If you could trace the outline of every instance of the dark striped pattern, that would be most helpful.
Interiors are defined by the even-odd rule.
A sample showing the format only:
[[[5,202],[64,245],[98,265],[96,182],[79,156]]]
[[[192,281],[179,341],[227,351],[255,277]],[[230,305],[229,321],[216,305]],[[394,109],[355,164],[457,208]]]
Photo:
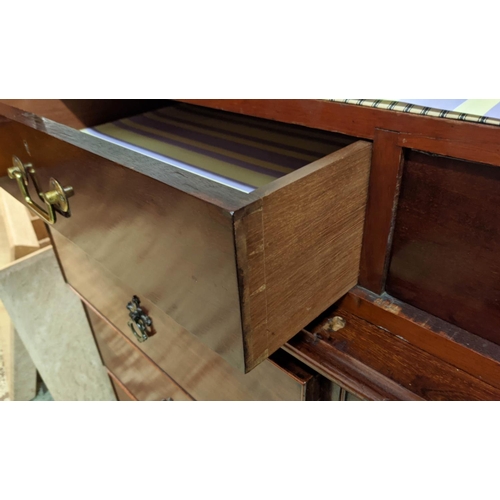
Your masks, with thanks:
[[[500,125],[500,119],[497,117],[500,113],[500,105],[489,110],[486,116],[475,115],[470,113],[466,113],[455,111],[451,109],[441,109],[425,105],[406,103],[399,101],[368,99],[329,99],[332,101],[365,106],[396,111],[430,116],[435,117],[480,123],[491,125]],[[469,100],[458,100],[462,102]],[[495,116],[490,115],[495,114]]]
[[[251,191],[333,152],[350,143],[350,139],[330,133],[197,107],[184,104],[176,103],[166,108],[84,130],[87,132],[150,155],[184,169],[247,192]]]

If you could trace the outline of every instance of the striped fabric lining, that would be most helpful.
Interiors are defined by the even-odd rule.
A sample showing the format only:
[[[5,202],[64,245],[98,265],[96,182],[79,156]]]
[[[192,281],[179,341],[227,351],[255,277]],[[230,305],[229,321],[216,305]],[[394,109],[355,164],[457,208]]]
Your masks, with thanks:
[[[295,127],[278,123],[257,121],[253,118],[235,115],[223,115],[212,110],[184,105],[176,105],[83,130],[87,133],[178,167],[247,193],[320,158],[338,149],[340,145],[333,143],[331,136],[319,131],[298,131]]]
[[[402,99],[396,100],[370,99],[328,99],[331,101],[397,111],[402,112],[478,123],[500,126],[500,99],[424,99],[406,100]]]

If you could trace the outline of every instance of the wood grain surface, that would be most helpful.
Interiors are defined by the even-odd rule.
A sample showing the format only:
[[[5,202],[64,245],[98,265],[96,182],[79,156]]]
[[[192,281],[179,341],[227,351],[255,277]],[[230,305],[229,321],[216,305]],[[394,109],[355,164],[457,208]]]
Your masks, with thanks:
[[[308,366],[302,363],[281,348],[269,357],[269,361],[278,369],[284,372],[290,379],[290,381],[295,381],[297,394],[293,400],[308,401],[327,401],[331,400],[331,395],[332,389],[330,381]]]
[[[141,155],[131,155],[101,141],[45,119],[19,112],[0,103],[0,112],[10,120],[1,124],[0,161],[7,164],[12,154],[35,165],[42,185],[47,185],[51,176],[74,188],[76,194],[70,201],[72,214],[70,218],[59,217],[54,229],[69,239],[123,282],[134,288],[135,294],[148,298],[177,322],[236,367],[248,372],[356,283],[359,269],[359,249],[364,213],[370,150],[370,144],[351,145],[291,173],[244,197],[233,193],[229,200],[225,186],[215,187],[199,177],[161,163],[162,175],[155,175],[160,167]],[[255,289],[246,290],[246,282],[262,273],[266,274],[265,293],[267,306],[263,311],[271,320],[268,329],[262,329],[262,322],[246,322],[247,330],[242,334],[240,303],[244,294],[254,295]],[[234,227],[246,214],[259,209],[261,203],[263,207],[261,223],[257,222],[258,237],[247,244],[241,239],[255,230],[250,226],[240,231]],[[247,246],[261,245],[261,238],[266,239],[264,267],[257,269],[255,260],[246,272]],[[338,149],[338,137],[333,135],[330,144],[321,133],[321,148],[328,150]],[[16,196],[17,184],[0,177],[0,184]],[[282,293],[301,284],[303,292],[295,295]],[[310,300],[305,309],[294,306]],[[320,296],[315,292],[321,288],[329,292]],[[250,217],[242,225],[251,225],[254,218]],[[237,265],[244,271],[238,277]],[[258,121],[251,130],[258,130]],[[234,256],[241,249],[242,257]]]
[[[271,361],[267,360],[246,375],[233,367],[222,358],[198,340],[147,299],[140,297],[141,303],[153,321],[153,326],[157,333],[144,343],[137,345],[146,356],[172,378],[181,387],[197,400],[298,400],[297,381]],[[128,326],[129,316],[126,307],[135,291],[122,283],[103,268],[95,263],[80,249],[55,231],[53,236],[60,259],[66,263],[66,278],[82,297],[96,309],[131,341],[136,342]]]
[[[411,151],[406,158],[402,182],[400,199],[396,219],[390,267],[387,283],[387,292],[395,297],[488,340],[500,345],[500,169],[484,165],[433,156]]]
[[[59,217],[54,229],[69,239],[121,280],[133,287],[135,295],[149,298],[180,324],[233,364],[243,370],[242,339],[232,217],[231,213],[213,203],[187,194],[178,189],[128,168],[26,126],[13,124],[0,132],[0,156],[10,162],[10,154],[14,154],[26,161],[33,161],[41,186],[47,186],[52,176],[64,185],[74,186],[75,196],[69,200],[72,214],[70,218]],[[0,183],[14,195],[20,197],[16,182],[2,177]],[[174,184],[180,173],[166,177]],[[29,156],[25,146],[25,140],[29,146]],[[203,197],[212,197],[208,191]],[[159,163],[163,169],[169,166]],[[86,135],[69,129],[81,136]],[[93,138],[101,144],[106,142]]]
[[[122,401],[133,402],[137,400],[119,380],[116,376],[114,376],[108,369],[108,373],[110,377],[111,383],[115,392],[118,401]]]
[[[194,399],[182,389],[166,374],[146,358],[136,346],[117,331],[104,319],[87,306],[86,311],[89,317],[91,325],[100,353],[105,365],[135,398],[140,401],[159,401],[170,398],[175,401],[190,401]]]
[[[401,171],[402,149],[398,144],[398,133],[377,129],[374,138],[367,208],[364,229],[359,281],[360,285],[377,293],[382,293],[385,284],[388,262],[388,253],[392,244],[393,222],[398,196]]]
[[[305,332],[291,340],[286,347],[289,351],[314,368],[321,367],[322,373],[357,395],[368,399],[427,400],[500,400],[500,390],[471,375],[416,347],[405,340],[352,314],[341,308],[335,307],[329,311]],[[327,329],[328,319],[333,316],[341,316],[346,322],[346,326],[336,331]]]
[[[12,166],[12,154],[24,161],[34,163],[42,188],[47,186],[52,173],[48,173],[49,169],[56,168],[58,174],[63,180],[71,169],[83,170],[96,164],[103,169],[109,167],[116,173],[116,167],[136,172],[212,204],[230,211],[239,208],[247,203],[247,195],[232,188],[180,169],[172,165],[108,142],[57,122],[13,108],[0,102],[0,180],[6,190],[19,198],[17,184],[5,178],[8,168]]]
[[[168,101],[163,100],[135,99],[124,100],[116,99],[1,99],[0,101],[8,105],[74,128],[81,128],[93,126],[167,105]]]
[[[277,349],[357,283],[372,145],[364,142],[357,142],[255,192],[259,200],[235,215],[236,242],[240,288],[241,292],[246,365],[248,371]]]
[[[433,118],[315,100],[195,100],[197,104],[274,120],[298,124],[375,140],[375,149],[387,152],[380,156],[391,157],[388,151],[396,149],[391,141],[392,146],[376,145],[381,138],[376,136],[378,128],[398,133],[397,147],[408,147],[494,165],[500,165],[500,129],[496,127],[444,119]],[[394,314],[395,321],[401,321],[417,345],[431,351],[437,349],[445,359],[451,362],[452,358],[466,371],[481,376],[481,369],[490,382],[495,372],[492,358],[484,353],[484,368],[481,368],[481,348],[477,345],[476,355],[467,353],[466,339],[457,333],[439,335],[434,332],[422,332],[429,315],[420,316],[421,330],[413,330],[413,322]],[[44,120],[37,120],[36,117],[18,114],[10,110],[5,116],[13,117],[36,129],[80,145],[80,137]],[[379,291],[376,287],[380,282],[381,252],[370,255],[366,245],[368,259],[374,257],[368,266],[364,267],[360,278],[367,277],[363,284]],[[114,150],[99,147],[95,144],[85,143],[83,147],[91,149],[98,153],[113,159],[120,158],[132,169],[136,164],[139,171],[150,169],[138,159]],[[381,215],[375,212],[382,207],[377,203],[369,209],[367,219]],[[382,175],[384,169],[380,168],[376,179],[383,185],[386,181]],[[380,316],[385,318],[383,305],[375,305],[380,312]],[[0,119],[0,126],[4,131],[9,121]],[[376,231],[377,242],[382,243],[382,232]],[[181,189],[194,191],[182,180]],[[153,167],[151,175],[164,179]],[[471,288],[471,303],[475,302],[475,291]],[[365,242],[373,239],[365,232]],[[1,162],[0,170],[10,166]],[[388,203],[383,203],[386,215]],[[429,306],[436,307],[440,299]],[[458,270],[464,277],[467,271]],[[458,248],[464,248],[462,240]],[[471,259],[475,266],[479,265],[475,260]],[[236,207],[237,203],[225,205]],[[484,302],[484,296],[478,299]]]
[[[400,146],[422,150],[437,154],[500,166],[500,127],[455,120],[425,116],[315,99],[279,99],[275,100],[255,99],[184,99],[180,101],[202,106],[315,128],[367,139],[374,139],[376,129],[395,131],[401,134],[398,140]]]
[[[339,306],[343,309],[383,329],[442,360],[500,389],[500,346],[468,332],[386,294],[379,296],[361,288],[357,287],[352,290],[339,302]]]
[[[361,362],[354,357],[341,351],[334,345],[328,342],[326,337],[322,335],[303,330],[284,346],[285,350],[333,382],[340,390],[340,394],[333,391],[334,400],[340,400],[342,396],[341,390],[346,390],[366,400],[383,401],[391,400],[418,401],[422,399],[393,380],[382,375],[375,369]]]

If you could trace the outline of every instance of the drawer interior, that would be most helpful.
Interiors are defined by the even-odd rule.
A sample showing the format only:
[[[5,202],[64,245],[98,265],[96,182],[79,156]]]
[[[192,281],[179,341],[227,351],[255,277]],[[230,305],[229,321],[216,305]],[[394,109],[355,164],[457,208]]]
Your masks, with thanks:
[[[180,103],[172,103],[165,107],[92,127],[84,128],[83,132],[153,158],[243,192],[248,193],[321,158],[353,142],[350,138],[314,130],[199,107]]]
[[[136,100],[120,101],[98,100],[21,100],[8,103],[72,127],[98,138],[239,191],[249,193],[281,177],[332,153],[354,142],[352,138],[338,134],[200,107],[173,101]]]

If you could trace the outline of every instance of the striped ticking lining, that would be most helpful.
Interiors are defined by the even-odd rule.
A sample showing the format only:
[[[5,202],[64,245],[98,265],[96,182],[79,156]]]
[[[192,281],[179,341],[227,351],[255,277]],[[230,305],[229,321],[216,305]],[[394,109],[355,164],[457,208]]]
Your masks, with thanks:
[[[320,158],[342,147],[332,142],[331,135],[320,131],[300,130],[285,124],[257,121],[253,118],[236,115],[229,115],[203,108],[196,108],[186,105],[176,105],[83,130],[84,132],[127,148],[247,193]]]
[[[396,111],[443,118],[500,126],[500,99],[411,99],[406,100],[402,99],[396,100],[370,99],[328,99],[332,101]]]

